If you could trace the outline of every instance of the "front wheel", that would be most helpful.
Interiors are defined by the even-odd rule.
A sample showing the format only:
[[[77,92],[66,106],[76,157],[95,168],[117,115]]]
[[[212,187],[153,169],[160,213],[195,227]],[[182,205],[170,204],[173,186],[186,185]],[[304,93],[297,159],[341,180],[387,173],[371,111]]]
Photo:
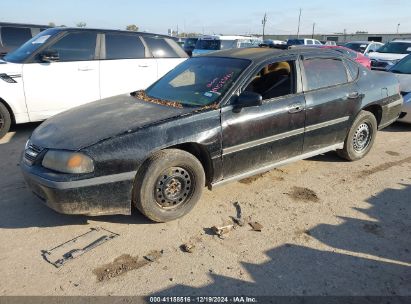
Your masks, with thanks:
[[[10,128],[11,124],[11,116],[7,108],[0,102],[0,139],[6,135]]]
[[[350,161],[358,160],[362,158],[369,152],[373,145],[375,140],[377,129],[377,122],[375,116],[370,112],[362,110],[358,115],[354,121],[348,133],[344,143],[344,147],[342,150],[338,150],[337,152],[339,156]]]
[[[155,153],[143,164],[136,177],[133,198],[134,203],[138,210],[150,219],[156,222],[167,222],[181,217],[191,211],[200,198],[205,184],[205,175],[202,165],[198,159],[188,152],[176,149],[167,149]]]

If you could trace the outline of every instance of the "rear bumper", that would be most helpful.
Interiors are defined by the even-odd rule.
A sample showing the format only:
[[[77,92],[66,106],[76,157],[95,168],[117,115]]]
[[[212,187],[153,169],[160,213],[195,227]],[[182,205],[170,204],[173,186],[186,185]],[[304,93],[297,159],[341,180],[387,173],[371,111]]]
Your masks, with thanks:
[[[132,189],[135,172],[125,173],[95,178],[74,181],[60,182],[50,180],[34,174],[30,171],[33,169],[22,162],[20,164],[25,181],[36,196],[42,200],[48,207],[60,213],[67,214],[99,215],[122,214],[131,215],[131,205]]]
[[[391,97],[390,97],[386,99],[386,103],[382,106],[382,116],[381,121],[379,127],[380,130],[388,126],[397,120],[401,113],[401,110],[403,106],[404,100],[403,102],[403,98],[399,93],[398,95]]]

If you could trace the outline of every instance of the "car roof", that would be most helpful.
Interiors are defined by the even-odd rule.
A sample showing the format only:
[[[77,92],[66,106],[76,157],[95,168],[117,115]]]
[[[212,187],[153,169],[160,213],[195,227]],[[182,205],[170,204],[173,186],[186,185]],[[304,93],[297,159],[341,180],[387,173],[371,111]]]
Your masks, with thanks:
[[[351,43],[366,44],[375,43],[374,41],[349,41],[351,42],[347,42],[346,44]]]
[[[165,38],[173,39],[173,37],[166,35],[153,33],[147,32],[130,31],[124,30],[107,29],[89,28],[68,27],[56,27],[52,29],[58,31],[92,31],[108,33],[126,33],[139,35],[144,36],[154,36],[158,37]]]
[[[327,54],[334,57],[341,57],[342,55],[334,50],[325,48],[310,47],[300,48],[295,48],[286,50],[267,48],[240,48],[217,51],[203,55],[201,57],[221,57],[241,59],[247,59],[252,61],[256,63],[264,61],[271,58],[289,55],[305,54],[316,55]]]
[[[395,42],[406,43],[411,43],[411,40],[409,39],[395,39],[390,42],[391,43]]]
[[[26,23],[18,23],[4,22],[0,22],[0,27],[26,27],[43,28],[50,28],[50,26],[48,25],[30,24]]]

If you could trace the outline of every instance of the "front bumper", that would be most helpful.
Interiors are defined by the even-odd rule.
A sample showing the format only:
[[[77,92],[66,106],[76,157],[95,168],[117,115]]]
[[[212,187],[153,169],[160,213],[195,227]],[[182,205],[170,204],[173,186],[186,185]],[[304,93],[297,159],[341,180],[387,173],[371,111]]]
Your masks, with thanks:
[[[71,181],[53,181],[33,173],[34,169],[21,161],[20,164],[25,181],[36,196],[42,200],[47,206],[60,213],[67,214],[99,215],[120,214],[131,215],[131,207],[132,189],[135,172],[130,172],[100,177]]]

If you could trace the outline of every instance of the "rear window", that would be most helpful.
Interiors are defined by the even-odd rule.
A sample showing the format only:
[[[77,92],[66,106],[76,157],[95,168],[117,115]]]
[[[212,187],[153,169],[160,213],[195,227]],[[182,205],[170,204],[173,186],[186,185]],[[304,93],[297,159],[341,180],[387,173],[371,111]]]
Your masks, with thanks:
[[[2,41],[4,46],[11,48],[15,48],[20,46],[30,39],[32,38],[31,32],[30,28],[24,28],[6,27],[2,27],[1,30]]]
[[[204,50],[220,50],[221,44],[221,40],[198,40],[196,44],[195,49]]]
[[[182,54],[178,51],[184,52],[178,44],[174,41],[170,39],[162,38],[148,37],[144,37],[144,39],[148,47],[155,58],[178,58],[182,56]]]
[[[106,52],[106,59],[126,59],[145,58],[145,49],[143,44],[140,39],[138,35],[116,34],[105,34]]]
[[[318,89],[332,86],[348,82],[347,72],[345,67],[342,61],[338,59],[324,59],[316,58],[314,59],[307,59],[303,61],[304,68],[306,79],[306,91],[314,90]]]

